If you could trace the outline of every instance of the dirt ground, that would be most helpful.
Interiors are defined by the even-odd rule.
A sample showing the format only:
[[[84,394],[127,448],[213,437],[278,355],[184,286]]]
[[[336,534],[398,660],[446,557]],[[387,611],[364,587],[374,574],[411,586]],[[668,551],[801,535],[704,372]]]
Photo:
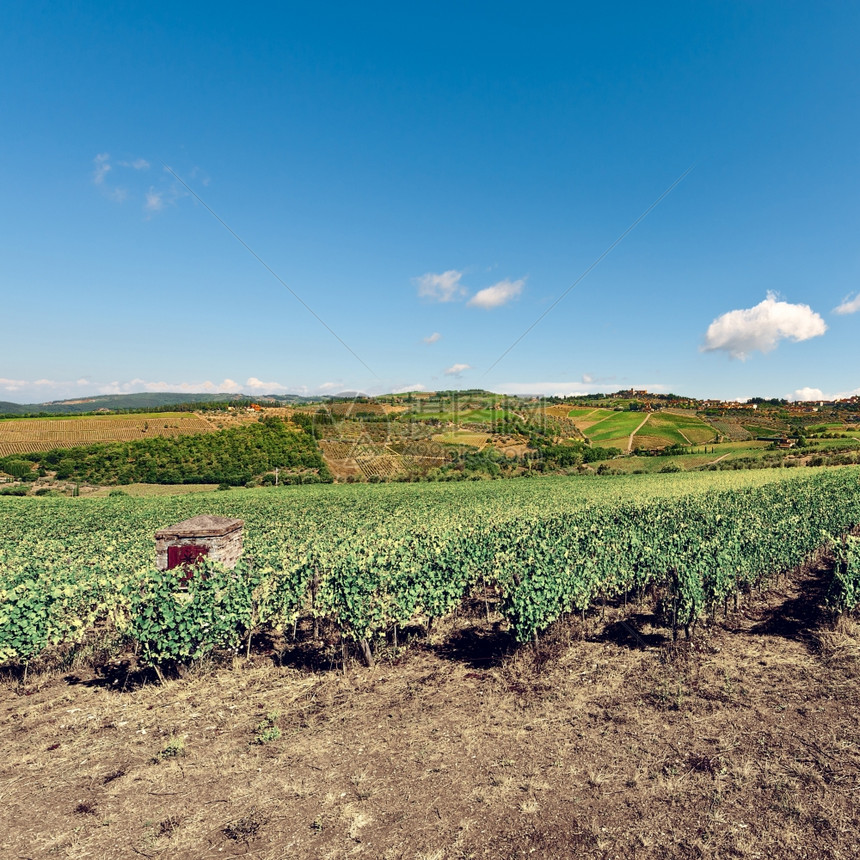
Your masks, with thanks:
[[[415,860],[474,858],[855,858],[860,856],[860,625],[844,619],[834,626],[820,613],[824,573],[821,566],[797,572],[764,595],[756,595],[692,643],[669,643],[644,608],[609,608],[606,616],[560,623],[535,650],[514,651],[505,634],[483,619],[483,603],[461,613],[445,628],[398,651],[390,648],[372,671],[351,663],[344,673],[310,642],[282,651],[263,642],[249,663],[195,668],[160,685],[144,675],[75,666],[22,679],[6,677],[0,689],[0,854],[5,858],[400,858]]]

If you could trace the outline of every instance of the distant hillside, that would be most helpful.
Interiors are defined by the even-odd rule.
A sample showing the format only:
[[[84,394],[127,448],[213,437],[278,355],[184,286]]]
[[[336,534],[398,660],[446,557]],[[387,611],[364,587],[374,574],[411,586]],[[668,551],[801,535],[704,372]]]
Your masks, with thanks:
[[[8,402],[0,402],[0,414],[20,415],[46,413],[55,414],[74,414],[108,410],[153,409],[181,404],[221,402],[227,401],[252,402],[303,403],[311,399],[295,395],[267,395],[256,397],[242,395],[198,393],[153,392],[122,395],[104,395],[82,398],[31,404],[19,404]]]

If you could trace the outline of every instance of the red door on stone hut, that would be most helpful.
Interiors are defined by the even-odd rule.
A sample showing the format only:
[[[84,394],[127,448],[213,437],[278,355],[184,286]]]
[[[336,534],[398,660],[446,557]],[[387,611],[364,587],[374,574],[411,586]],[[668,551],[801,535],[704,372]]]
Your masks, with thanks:
[[[192,567],[209,553],[209,547],[198,545],[174,545],[168,547],[168,561],[167,568],[168,570],[180,567],[184,569],[182,579],[184,581],[192,578],[193,574]]]

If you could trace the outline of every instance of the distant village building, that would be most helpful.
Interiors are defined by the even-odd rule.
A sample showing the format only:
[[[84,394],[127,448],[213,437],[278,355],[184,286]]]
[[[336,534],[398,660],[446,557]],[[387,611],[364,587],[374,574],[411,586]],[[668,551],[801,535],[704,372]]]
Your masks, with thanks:
[[[156,561],[159,571],[191,566],[204,557],[219,562],[229,568],[234,568],[242,552],[243,521],[220,516],[200,515],[156,531]]]

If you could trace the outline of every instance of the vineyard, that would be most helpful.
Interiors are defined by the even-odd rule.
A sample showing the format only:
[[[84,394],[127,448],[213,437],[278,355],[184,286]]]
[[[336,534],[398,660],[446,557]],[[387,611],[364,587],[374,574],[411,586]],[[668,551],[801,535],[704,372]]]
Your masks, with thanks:
[[[850,532],[860,521],[860,472],[851,467],[796,477],[773,471],[618,478],[610,480],[552,478],[459,485],[446,484],[292,488],[153,499],[0,499],[4,528],[0,550],[0,660],[27,664],[49,648],[69,648],[99,638],[134,641],[144,663],[192,660],[213,649],[239,649],[253,632],[286,630],[305,617],[338,632],[345,647],[353,647],[372,665],[376,647],[410,624],[430,627],[474,594],[491,603],[517,642],[535,641],[562,615],[587,612],[609,600],[636,601],[650,593],[671,635],[692,635],[745,592],[793,568],[824,546],[831,546],[840,558],[829,597],[835,610],[852,609],[860,596],[860,554]],[[153,570],[153,533],[161,527],[203,512],[243,518],[246,524],[245,556],[233,573],[208,566],[180,593],[175,573]]]
[[[51,419],[10,419],[0,420],[0,457],[21,453],[33,453],[60,448],[68,448],[108,442],[127,442],[156,437],[169,437],[213,432],[216,428],[201,416],[191,413],[154,413],[150,415],[115,416]]]

